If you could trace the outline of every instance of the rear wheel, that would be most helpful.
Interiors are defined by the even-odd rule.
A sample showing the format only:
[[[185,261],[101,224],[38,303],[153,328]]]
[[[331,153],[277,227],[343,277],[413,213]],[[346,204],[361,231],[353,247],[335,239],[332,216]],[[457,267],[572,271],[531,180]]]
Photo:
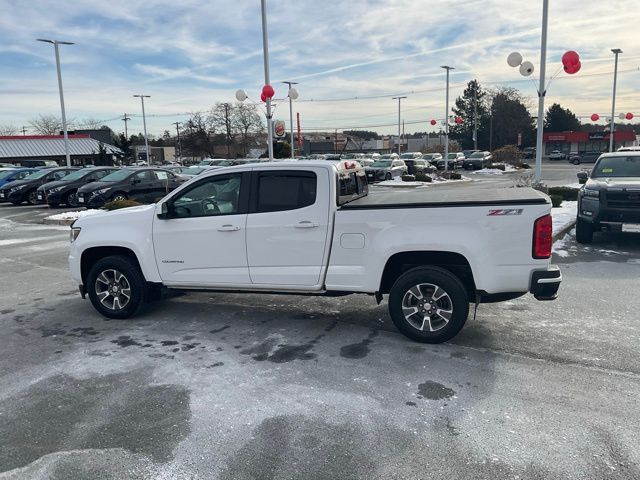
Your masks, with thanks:
[[[117,255],[100,259],[93,267],[88,274],[86,287],[90,300],[98,312],[109,318],[126,319],[136,314],[145,301],[146,282],[137,265],[129,257]]]
[[[576,239],[578,243],[584,244],[588,244],[592,243],[593,239],[593,226],[589,223],[579,218],[578,217],[576,224]]]
[[[27,201],[29,205],[33,205],[37,204],[37,193],[35,189],[27,193]]]
[[[436,267],[417,267],[406,272],[398,278],[391,289],[389,296],[389,309],[392,320],[398,329],[406,336],[419,342],[428,343],[442,343],[454,337],[463,327],[467,319],[469,307],[469,299],[465,288],[458,278],[446,270]]]
[[[571,162],[575,165],[579,165],[580,164],[580,160],[579,159],[575,159]]]
[[[389,171],[385,176],[385,180],[392,180],[393,177],[391,173]]]
[[[70,207],[77,207],[78,205],[78,199],[77,190],[73,190],[66,194],[64,198],[62,203]]]

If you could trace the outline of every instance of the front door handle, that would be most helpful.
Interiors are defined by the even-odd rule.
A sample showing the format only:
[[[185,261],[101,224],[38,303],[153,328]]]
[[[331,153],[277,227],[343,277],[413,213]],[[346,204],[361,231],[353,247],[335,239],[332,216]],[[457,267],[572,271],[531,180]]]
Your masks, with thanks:
[[[217,230],[221,232],[226,232],[239,231],[241,227],[228,224],[220,227]]]
[[[301,221],[295,225],[295,228],[315,228],[319,227],[319,224],[315,222],[307,221]]]

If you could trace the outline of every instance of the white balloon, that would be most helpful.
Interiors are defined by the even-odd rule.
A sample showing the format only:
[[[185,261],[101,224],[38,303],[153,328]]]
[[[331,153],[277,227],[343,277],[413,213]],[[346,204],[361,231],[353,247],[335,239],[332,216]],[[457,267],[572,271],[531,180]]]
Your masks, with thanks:
[[[247,99],[248,97],[248,96],[244,90],[240,89],[236,91],[235,96],[237,100],[241,102]]]
[[[531,75],[534,71],[534,65],[529,61],[524,61],[520,66],[519,70],[521,75],[525,76],[526,77]]]
[[[522,63],[523,59],[522,55],[518,52],[512,52],[512,53],[508,55],[507,60],[508,65],[515,68],[516,67],[520,66]]]
[[[290,87],[288,93],[289,98],[293,99],[291,100],[296,100],[299,96],[299,95],[298,91],[293,87]]]
[[[619,119],[623,120],[627,117],[626,116],[624,113],[620,113],[618,117],[619,117]]]

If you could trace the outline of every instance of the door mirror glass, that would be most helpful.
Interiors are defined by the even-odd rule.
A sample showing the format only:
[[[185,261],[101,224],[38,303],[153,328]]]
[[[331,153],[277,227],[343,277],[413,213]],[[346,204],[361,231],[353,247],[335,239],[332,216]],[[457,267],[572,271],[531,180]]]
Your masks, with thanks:
[[[579,172],[577,173],[577,177],[578,179],[580,184],[585,184],[587,181],[589,176],[587,172]]]

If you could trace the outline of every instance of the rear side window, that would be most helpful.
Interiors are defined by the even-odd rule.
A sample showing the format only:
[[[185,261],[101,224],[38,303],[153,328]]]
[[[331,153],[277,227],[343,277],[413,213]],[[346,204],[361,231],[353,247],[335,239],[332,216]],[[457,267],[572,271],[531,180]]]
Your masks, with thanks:
[[[366,177],[364,169],[354,171],[346,170],[341,170],[338,175],[338,205],[342,205],[367,194],[368,188]]]
[[[311,172],[266,172],[258,174],[257,191],[256,213],[293,210],[306,207],[314,204],[316,199],[317,181],[315,173]]]

